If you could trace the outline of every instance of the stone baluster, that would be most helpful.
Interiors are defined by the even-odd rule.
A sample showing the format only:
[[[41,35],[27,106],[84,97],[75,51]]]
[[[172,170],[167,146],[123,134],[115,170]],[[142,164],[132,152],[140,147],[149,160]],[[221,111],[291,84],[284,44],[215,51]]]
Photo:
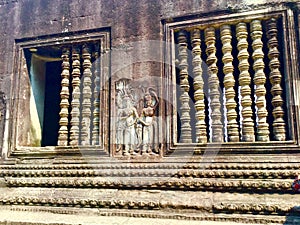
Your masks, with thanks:
[[[275,140],[282,141],[286,140],[286,136],[283,105],[283,100],[281,96],[283,91],[281,84],[282,76],[280,70],[279,71],[280,66],[278,44],[277,35],[278,33],[276,20],[277,19],[273,18],[267,21],[267,27],[268,49],[269,47],[268,57],[270,61],[269,63],[270,73],[270,81],[272,85],[271,92],[273,97],[272,99],[273,111],[272,113],[274,118],[273,125],[273,132]]]
[[[94,73],[94,98],[93,107],[94,105],[93,112],[93,123],[92,140],[92,144],[95,145],[99,145],[99,125],[100,105],[100,60],[99,49],[99,45],[95,45],[95,54]]]
[[[252,57],[254,62],[253,64],[253,68],[255,72],[254,79],[256,100],[257,120],[258,118],[257,125],[257,141],[269,141],[269,126],[267,122],[267,118],[268,114],[266,107],[266,100],[265,96],[266,94],[266,90],[265,86],[266,78],[264,71],[265,66],[264,62],[263,43],[261,39],[263,34],[262,29],[261,20],[253,20],[251,23],[251,30],[252,46],[253,52]]]
[[[241,104],[242,108],[241,112],[242,116],[242,140],[248,142],[255,142],[254,129],[254,123],[252,117],[253,114],[251,106],[252,106],[251,91],[250,85],[251,83],[251,77],[249,73],[249,63],[248,61],[249,57],[247,36],[248,38],[247,23],[238,23],[236,29],[236,34],[238,41],[237,47],[239,52],[238,55],[239,64],[238,66],[240,73],[239,77],[239,81],[241,100]]]
[[[227,122],[227,127],[228,141],[233,142],[239,142],[239,131],[237,121],[237,115],[236,108],[237,104],[235,99],[236,93],[234,89],[235,85],[235,79],[233,75],[234,68],[232,62],[233,62],[232,49],[231,40],[232,42],[231,27],[228,25],[223,25],[221,28],[221,36],[223,57],[222,59],[224,66],[223,65],[224,79],[225,94],[226,100]]]
[[[180,97],[180,104],[181,102],[180,110],[181,118],[180,116],[181,122],[181,133],[180,142],[184,143],[188,143],[192,142],[191,135],[190,114],[190,109],[189,102],[190,98],[188,93],[190,88],[188,78],[188,64],[187,43],[187,39],[185,31],[182,31],[178,33],[179,58],[180,80],[180,88],[181,92]]]
[[[203,81],[202,74],[203,70],[202,69],[201,48],[200,30],[195,28],[192,32],[192,42],[193,50],[192,48],[193,59],[193,63],[194,83],[193,81],[194,87],[194,95],[195,103],[196,115],[196,119],[197,121],[195,126],[196,128],[196,142],[201,143],[207,143],[207,136],[205,120],[205,113],[204,94],[203,87],[204,83]]]
[[[68,130],[69,118],[68,120],[69,113],[68,109],[69,105],[69,79],[70,71],[69,73],[70,68],[69,57],[70,52],[68,48],[63,48],[62,54],[61,59],[62,57],[62,69],[61,78],[62,76],[61,86],[60,99],[61,97],[60,107],[61,109],[59,114],[60,118],[59,122],[60,128],[58,132],[58,146],[67,146],[68,144]]]
[[[84,45],[82,49],[83,67],[83,77],[82,104],[82,118],[81,125],[82,129],[81,136],[81,144],[84,145],[90,145],[91,135],[90,136],[91,130],[90,131],[91,126],[91,99],[92,95],[91,86],[92,82],[91,81],[92,74],[91,69],[92,64],[91,63],[91,58],[90,47],[86,45]]]
[[[80,69],[81,65],[80,60],[80,51],[79,47],[75,46],[72,50],[72,89],[73,87],[72,95],[71,108],[72,106],[71,113],[71,118],[70,141],[70,145],[75,146],[79,144],[80,127],[80,77],[81,73]]]
[[[207,48],[206,49],[207,58],[208,72],[208,81],[210,101],[211,115],[211,138],[213,142],[223,142],[223,126],[221,120],[222,116],[221,112],[220,93],[217,62],[215,42],[216,42],[215,31],[214,27],[210,27],[205,29],[205,40]]]

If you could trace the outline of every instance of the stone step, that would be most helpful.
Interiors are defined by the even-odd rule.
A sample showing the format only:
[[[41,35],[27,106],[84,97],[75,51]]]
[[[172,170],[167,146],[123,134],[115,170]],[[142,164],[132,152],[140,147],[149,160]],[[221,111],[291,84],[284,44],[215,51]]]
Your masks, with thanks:
[[[105,212],[113,214],[118,212],[125,215],[142,214],[147,212],[147,217],[158,215],[163,216],[177,215],[183,218],[191,218],[199,216],[198,220],[202,216],[222,218],[231,217],[244,218],[254,215],[252,218],[260,218],[279,219],[285,219],[289,217],[299,218],[300,214],[299,207],[300,203],[298,198],[291,194],[266,194],[262,195],[258,194],[225,193],[220,193],[204,191],[183,191],[161,190],[157,191],[141,190],[90,189],[88,188],[79,189],[65,188],[26,188],[4,188],[0,195],[0,209],[6,206],[19,207],[24,208],[29,207],[42,206],[41,211],[45,207],[52,207],[52,211],[60,208],[67,211],[77,209],[85,210],[88,209],[98,209],[100,214]]]

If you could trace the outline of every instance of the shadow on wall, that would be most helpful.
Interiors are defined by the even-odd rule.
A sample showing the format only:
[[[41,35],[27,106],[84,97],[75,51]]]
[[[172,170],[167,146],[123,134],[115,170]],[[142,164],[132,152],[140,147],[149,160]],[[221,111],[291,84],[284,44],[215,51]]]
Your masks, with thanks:
[[[300,225],[300,206],[295,206],[291,211],[287,217],[286,216],[286,220],[284,224],[285,225]],[[300,200],[300,196],[295,195],[299,198]]]

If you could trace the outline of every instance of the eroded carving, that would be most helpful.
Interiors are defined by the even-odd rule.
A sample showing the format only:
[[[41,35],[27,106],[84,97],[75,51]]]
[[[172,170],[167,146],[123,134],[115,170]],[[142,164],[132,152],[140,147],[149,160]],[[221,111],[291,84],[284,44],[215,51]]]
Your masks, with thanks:
[[[122,152],[122,156],[137,155],[155,155],[159,150],[157,126],[155,113],[159,102],[156,92],[151,88],[147,88],[142,97],[137,95],[129,84],[128,80],[123,79],[117,82],[116,86],[117,96],[116,100],[117,108],[116,140],[117,152]]]

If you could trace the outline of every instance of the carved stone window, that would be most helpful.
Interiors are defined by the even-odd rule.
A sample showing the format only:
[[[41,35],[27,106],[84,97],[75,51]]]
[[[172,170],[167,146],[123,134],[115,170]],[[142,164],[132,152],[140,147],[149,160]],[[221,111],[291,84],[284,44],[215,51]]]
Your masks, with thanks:
[[[27,147],[36,147],[57,146],[64,148],[79,146],[94,146],[98,148],[103,148],[108,145],[108,114],[109,66],[108,56],[109,46],[109,32],[104,31],[86,32],[53,37],[41,37],[29,40],[17,40],[16,70],[14,74],[13,106],[11,110],[14,120],[11,124],[11,134],[10,147],[14,151]]]
[[[295,51],[294,17],[292,10],[283,7],[276,10],[268,9],[232,14],[221,14],[217,16],[204,16],[187,19],[175,19],[171,22],[166,22],[166,39],[174,44],[168,50],[172,67],[166,69],[166,75],[177,87],[177,95],[174,99],[175,108],[169,129],[175,131],[168,136],[171,148],[185,144],[193,144],[222,143],[226,144],[248,142],[271,143],[275,144],[284,142],[289,143],[297,143],[297,132],[299,125],[292,122],[298,117],[299,112],[294,109],[295,101],[293,81],[297,79],[298,73],[296,54],[290,54]],[[172,87],[168,91],[172,95]]]

